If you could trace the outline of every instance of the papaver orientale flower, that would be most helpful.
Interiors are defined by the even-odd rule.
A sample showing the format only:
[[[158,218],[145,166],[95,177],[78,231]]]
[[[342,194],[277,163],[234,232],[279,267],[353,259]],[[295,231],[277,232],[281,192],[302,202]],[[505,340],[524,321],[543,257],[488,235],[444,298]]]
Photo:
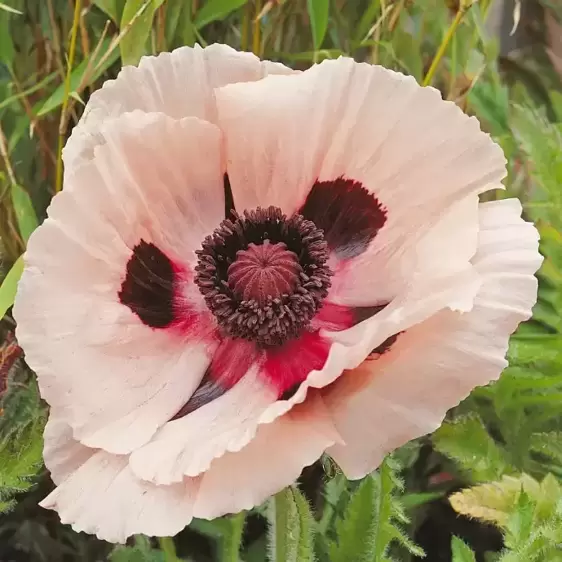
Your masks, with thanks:
[[[452,103],[442,101],[439,92],[392,71],[340,57],[300,73],[218,44],[143,58],[138,68],[128,67],[93,94],[64,151],[64,191],[53,199],[47,219],[31,238],[15,309],[19,339],[51,410],[45,434],[45,462],[57,487],[41,504],[58,511],[63,522],[111,541],[124,541],[130,534],[174,535],[194,517],[211,518],[255,506],[299,477],[301,470],[327,452],[350,478],[359,478],[376,468],[385,453],[413,438],[436,429],[446,412],[477,386],[496,378],[504,367],[509,334],[529,315],[538,290],[534,273],[540,264],[536,228],[520,219],[521,207],[515,199],[478,204],[478,193],[501,187],[506,167],[501,149]]]

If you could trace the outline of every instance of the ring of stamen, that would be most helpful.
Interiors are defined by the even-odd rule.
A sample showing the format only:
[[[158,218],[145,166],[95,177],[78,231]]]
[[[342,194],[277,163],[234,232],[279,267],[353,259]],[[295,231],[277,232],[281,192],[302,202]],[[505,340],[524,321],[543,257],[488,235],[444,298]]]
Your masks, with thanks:
[[[278,346],[302,333],[307,327],[328,293],[332,273],[327,265],[329,253],[322,231],[312,222],[296,214],[288,219],[278,207],[246,211],[241,215],[234,213],[232,219],[225,219],[214,232],[203,241],[201,250],[197,251],[198,258],[195,281],[208,307],[215,316],[223,332],[230,337],[249,339],[263,347]]]

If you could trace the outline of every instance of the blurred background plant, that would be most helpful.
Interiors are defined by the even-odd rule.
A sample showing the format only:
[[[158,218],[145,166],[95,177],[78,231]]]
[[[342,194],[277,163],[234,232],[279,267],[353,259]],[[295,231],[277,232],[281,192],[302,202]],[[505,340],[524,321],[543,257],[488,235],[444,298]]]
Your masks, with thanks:
[[[374,562],[428,560],[432,562],[562,562],[562,4],[556,0],[104,0],[6,0],[0,3],[0,275],[0,466],[0,561],[225,562],[297,561]],[[491,194],[494,198],[516,195],[524,202],[526,215],[540,226],[545,261],[540,273],[540,293],[534,316],[512,339],[509,367],[497,383],[477,390],[454,410],[436,433],[408,444],[386,459],[380,469],[360,482],[347,482],[328,458],[306,469],[297,484],[251,512],[210,522],[196,520],[173,540],[138,536],[129,545],[116,548],[60,524],[56,515],[36,506],[51,484],[40,459],[45,410],[13,334],[15,326],[10,314],[27,238],[42,220],[52,195],[61,188],[60,150],[91,93],[126,64],[135,64],[142,55],[195,44],[222,42],[301,69],[323,59],[346,55],[399,70],[441,90],[443,96],[477,117],[505,151],[510,167],[505,192]]]

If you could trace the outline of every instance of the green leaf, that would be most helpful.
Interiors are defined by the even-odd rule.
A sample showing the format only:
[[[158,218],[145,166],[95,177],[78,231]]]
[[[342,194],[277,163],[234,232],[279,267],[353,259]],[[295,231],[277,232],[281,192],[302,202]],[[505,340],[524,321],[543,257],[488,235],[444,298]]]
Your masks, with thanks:
[[[337,540],[329,544],[329,562],[386,562],[388,558],[388,551],[392,542],[396,542],[413,554],[423,557],[423,551],[408,538],[399,525],[408,522],[398,496],[404,486],[396,474],[399,467],[395,459],[387,457],[377,472],[365,478],[352,496],[343,513],[336,523]]]
[[[165,536],[158,539],[158,543],[163,555],[164,562],[181,562],[177,556],[175,542],[173,538],[169,536]]]
[[[512,109],[512,127],[516,137],[519,141],[522,149],[526,152],[532,165],[531,174],[549,197],[549,202],[555,206],[554,213],[557,226],[561,224],[560,213],[562,209],[562,194],[560,187],[562,180],[562,159],[560,155],[562,151],[562,134],[558,127],[550,123],[538,111],[515,105]]]
[[[6,514],[13,510],[17,504],[16,500],[12,499],[10,500],[0,500],[0,514]]]
[[[20,234],[26,243],[27,242],[32,232],[37,228],[38,224],[37,217],[30,197],[26,190],[17,184],[12,184],[11,189],[11,196]]]
[[[445,423],[434,433],[432,438],[435,446],[438,451],[456,461],[462,469],[472,477],[474,481],[486,481],[498,479],[504,474],[513,470],[508,461],[505,453],[495,442],[491,437],[479,417],[474,413]]]
[[[492,134],[498,136],[509,131],[508,123],[509,105],[510,107],[509,92],[508,87],[502,84],[477,81],[470,90],[468,97],[469,103],[476,111],[477,116],[486,122]]]
[[[15,54],[15,50],[10,25],[12,19],[12,15],[6,11],[0,10],[0,62],[4,63],[8,68],[12,68],[13,61]]]
[[[20,256],[13,265],[0,286],[0,319],[4,316],[9,308],[13,305],[17,290],[17,285],[23,272],[24,266],[23,256]]]
[[[131,547],[123,546],[116,547],[111,553],[109,558],[110,562],[167,562],[163,552],[156,549],[152,549],[149,539],[141,535],[135,536],[135,545]]]
[[[531,435],[530,440],[530,446],[532,451],[539,453],[552,459],[562,466],[562,432],[549,432],[545,433],[536,433]]]
[[[90,63],[91,74],[88,80],[88,84],[92,84],[96,80],[116,61],[119,55],[117,49],[113,50],[101,66],[97,67],[96,65],[102,57],[107,51],[111,42],[111,38],[106,38],[103,42],[97,58]],[[34,111],[38,117],[43,116],[61,106],[64,98],[64,84],[61,84],[51,95],[45,102],[34,108]],[[88,60],[84,60],[78,65],[74,69],[71,74],[70,89],[71,92],[76,91],[81,82],[88,67]]]
[[[521,491],[518,498],[517,505],[513,512],[509,516],[505,526],[506,530],[506,543],[515,542],[522,540],[527,540],[530,536],[533,529],[533,521],[536,502],[534,502],[525,491]],[[515,537],[514,541],[509,540],[510,536]]]
[[[8,435],[0,443],[0,509],[10,510],[13,506],[12,496],[30,490],[35,482],[35,478],[42,466],[43,440],[42,436],[45,422],[45,418],[41,416]]]
[[[315,528],[315,522],[307,501],[299,490],[294,487],[289,487],[270,499],[269,508],[269,553],[271,562],[314,562],[315,558],[313,546],[313,539]]]
[[[311,61],[319,62],[326,59],[335,59],[346,54],[338,49],[321,49],[323,50],[311,51],[305,51],[297,53],[283,52],[277,53],[281,58],[290,61],[300,61],[313,62]]]
[[[459,538],[453,535],[451,543],[452,557],[452,562],[476,562],[475,554],[470,547]]]
[[[164,0],[126,0],[122,15],[120,27],[121,31],[135,18],[135,20],[126,34],[122,39],[120,43],[120,48],[123,65],[136,65],[139,61],[142,55],[146,54],[146,44],[151,32],[154,15]]]
[[[165,16],[166,16],[165,29],[166,42],[172,49],[181,45],[193,45],[195,41],[195,37],[191,15],[192,4],[183,0],[167,0]]]
[[[220,558],[221,562],[240,562],[240,551],[245,520],[245,513],[243,512],[236,515],[226,518],[221,521],[225,523],[225,528],[221,535],[219,544],[220,544],[221,557]]]
[[[194,23],[195,27],[199,29],[213,22],[224,18],[233,11],[241,7],[246,4],[248,0],[207,0],[204,4],[198,11],[195,16]]]
[[[123,12],[124,4],[125,0],[93,0],[93,4],[97,6],[100,9],[116,23],[119,23],[121,16]]]
[[[328,27],[329,7],[329,0],[307,0],[307,6],[313,38],[314,49],[317,50],[321,47]]]
[[[401,501],[405,509],[411,509],[423,505],[427,503],[432,502],[443,497],[445,492],[440,491],[438,492],[428,492],[412,493],[404,495],[401,499]]]
[[[367,9],[363,13],[358,25],[357,25],[354,37],[354,43],[360,44],[363,40],[381,13],[381,0],[371,0]]]
[[[560,545],[562,541],[562,487],[558,479],[548,473],[541,483],[523,472],[516,477],[504,476],[500,481],[487,483],[453,494],[450,498],[451,504],[457,512],[494,524],[504,532],[504,549],[498,562],[549,562],[560,561]]]
[[[359,562],[373,560],[374,550],[373,542],[377,524],[375,504],[377,489],[377,484],[372,476],[367,476],[361,483],[358,489],[352,496],[343,515],[336,523],[337,541],[330,544],[330,561],[335,562],[344,562],[352,560]]]

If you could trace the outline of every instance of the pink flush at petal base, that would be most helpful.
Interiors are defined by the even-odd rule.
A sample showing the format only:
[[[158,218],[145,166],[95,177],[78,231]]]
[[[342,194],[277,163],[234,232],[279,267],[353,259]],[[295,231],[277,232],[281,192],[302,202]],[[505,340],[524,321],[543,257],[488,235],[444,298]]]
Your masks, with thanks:
[[[412,77],[342,57],[298,72],[218,44],[144,57],[137,68],[129,67],[93,94],[64,151],[64,190],[54,198],[46,220],[31,237],[14,311],[18,338],[51,411],[45,435],[45,461],[57,486],[41,505],[58,511],[63,522],[112,542],[123,542],[132,534],[173,535],[196,517],[210,518],[254,507],[295,480],[303,468],[329,453],[349,478],[359,478],[376,468],[385,454],[409,440],[436,429],[448,409],[501,373],[510,334],[530,315],[537,291],[534,274],[541,262],[536,229],[521,219],[521,206],[513,199],[479,205],[479,193],[500,187],[506,172],[502,151],[477,124],[432,88],[421,88]]]

